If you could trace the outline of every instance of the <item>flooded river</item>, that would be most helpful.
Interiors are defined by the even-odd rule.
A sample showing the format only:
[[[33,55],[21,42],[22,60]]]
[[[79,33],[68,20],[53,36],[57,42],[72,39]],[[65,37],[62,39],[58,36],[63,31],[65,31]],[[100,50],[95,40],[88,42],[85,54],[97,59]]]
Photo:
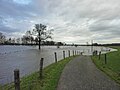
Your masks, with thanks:
[[[67,58],[68,56],[68,50],[70,50],[72,56],[73,53],[72,52],[73,50],[77,50],[81,52],[84,52],[83,55],[91,55],[91,46],[80,46],[76,47],[72,46],[62,46],[59,48],[58,48],[55,46],[42,46],[42,49],[40,50],[36,49],[39,47],[33,46],[10,46],[6,45],[4,46],[0,46],[0,84],[4,84],[9,83],[12,81],[13,81],[13,73],[14,69],[19,69],[20,71],[20,75],[21,77],[24,76],[28,75],[34,72],[39,70],[39,66],[40,58],[44,58],[44,67],[48,66],[50,64],[55,62],[54,57],[54,52],[57,52],[58,61],[59,60],[63,59],[63,49],[65,52]],[[99,47],[95,47],[94,45],[93,50],[103,51],[101,52],[103,53],[107,52],[105,51],[111,48]],[[113,50],[114,51],[112,48],[111,51]]]

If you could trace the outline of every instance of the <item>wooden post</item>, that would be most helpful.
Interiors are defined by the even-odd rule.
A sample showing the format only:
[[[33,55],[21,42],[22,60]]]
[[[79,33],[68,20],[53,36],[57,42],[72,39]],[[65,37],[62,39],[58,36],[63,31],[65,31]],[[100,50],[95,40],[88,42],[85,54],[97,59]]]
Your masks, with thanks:
[[[81,51],[81,56],[83,54]]]
[[[15,69],[14,72],[14,78],[15,90],[20,90],[20,80],[19,69]]]
[[[65,59],[65,51],[63,51],[63,59]]]
[[[105,53],[105,64],[107,64],[107,57]]]
[[[43,76],[43,62],[44,58],[41,58],[40,63],[40,69],[39,74],[41,80]]]
[[[94,51],[92,52],[93,54],[92,53],[93,57],[95,52]]]
[[[74,55],[74,49],[73,51],[73,57]]]
[[[99,53],[99,61],[101,57],[101,50]]]
[[[70,58],[70,50],[68,50],[68,55]]]
[[[57,64],[57,53],[55,51],[54,55],[55,53],[55,61]]]
[[[98,51],[96,49],[96,55],[98,55]]]

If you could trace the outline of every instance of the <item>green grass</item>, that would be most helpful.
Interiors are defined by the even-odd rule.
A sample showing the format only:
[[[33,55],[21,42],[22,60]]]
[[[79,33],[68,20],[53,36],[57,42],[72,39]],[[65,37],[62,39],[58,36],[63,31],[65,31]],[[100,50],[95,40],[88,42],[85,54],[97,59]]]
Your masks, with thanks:
[[[107,53],[107,64],[105,64],[105,62],[104,55],[105,57],[104,53],[102,56],[101,54],[101,58],[99,61],[98,56],[92,56],[92,59],[95,64],[98,68],[104,72],[118,83],[120,84],[120,46],[112,46],[112,48],[114,48],[118,50],[118,51]]]
[[[56,90],[60,76],[62,72],[62,71],[67,63],[75,57],[70,57],[68,58],[67,58],[58,62],[59,63],[54,63],[50,65],[45,68],[44,67],[43,74],[43,79],[40,79],[39,76],[39,72],[36,72],[26,77],[23,77],[21,80],[21,85],[20,83],[21,89],[22,90]],[[9,90],[14,90],[13,86],[14,87],[13,83],[10,85],[5,85],[4,88],[6,90],[8,90],[8,88],[13,87]]]

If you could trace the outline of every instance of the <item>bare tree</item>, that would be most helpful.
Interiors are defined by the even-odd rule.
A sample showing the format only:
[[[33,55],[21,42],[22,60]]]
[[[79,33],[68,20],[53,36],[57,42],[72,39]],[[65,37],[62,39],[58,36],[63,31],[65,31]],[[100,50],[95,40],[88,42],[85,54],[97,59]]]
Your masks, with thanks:
[[[23,35],[22,39],[21,37],[22,43],[23,44],[28,44],[28,43],[29,40],[27,36]]]
[[[3,44],[4,43],[6,39],[5,35],[3,35],[0,31],[0,44]]]
[[[12,43],[12,39],[10,37],[8,40],[9,45],[10,44]]]
[[[34,39],[31,33],[31,31],[27,31],[26,34],[27,39],[28,37],[28,42],[32,44],[33,44]]]
[[[36,36],[35,41],[36,45],[37,45],[39,40],[38,39]]]
[[[53,38],[51,37],[53,29],[49,30],[47,30],[47,26],[42,24],[35,24],[35,30],[34,28],[31,34],[35,36],[37,36],[39,43],[39,51],[41,48],[41,41],[43,41],[49,38]]]
[[[12,38],[11,42],[13,43],[11,44],[15,44],[15,38]]]
[[[17,44],[20,44],[20,38],[17,38],[16,41]]]

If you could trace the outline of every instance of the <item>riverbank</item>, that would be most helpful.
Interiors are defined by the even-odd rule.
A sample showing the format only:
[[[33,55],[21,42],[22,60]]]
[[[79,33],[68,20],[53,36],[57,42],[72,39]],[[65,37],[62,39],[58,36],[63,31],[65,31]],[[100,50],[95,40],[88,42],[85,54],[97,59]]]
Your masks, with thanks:
[[[98,68],[104,72],[114,80],[118,83],[120,84],[120,46],[113,46],[110,48],[114,48],[118,50],[119,51],[111,52],[106,54],[107,58],[107,62],[105,65],[105,55],[104,54],[102,55],[101,56],[99,61],[99,56],[92,56],[92,59],[94,63]]]
[[[43,73],[43,78],[41,81],[39,78],[39,72],[36,72],[26,77],[24,77],[21,79],[21,83],[20,84],[21,90],[30,90],[28,89],[33,90],[56,90],[58,82],[59,79],[62,72],[62,71],[67,63],[74,58],[73,56],[71,57],[69,57],[58,62],[59,63],[54,63],[44,68]],[[5,86],[1,88],[0,87],[0,90],[2,90],[2,88],[4,88],[4,90],[8,90],[10,88],[11,88],[10,90],[14,90],[14,86],[13,83],[9,85],[5,85]]]

